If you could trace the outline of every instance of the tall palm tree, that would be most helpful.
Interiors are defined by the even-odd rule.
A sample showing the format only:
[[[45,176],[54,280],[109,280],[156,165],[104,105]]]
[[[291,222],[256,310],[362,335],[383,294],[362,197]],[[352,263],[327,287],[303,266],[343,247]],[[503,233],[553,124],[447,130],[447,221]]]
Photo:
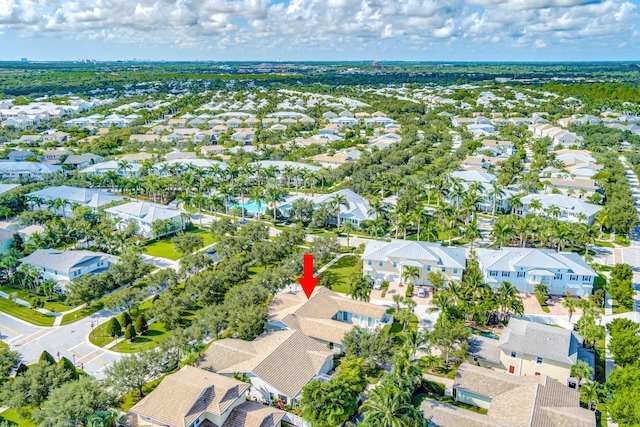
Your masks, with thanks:
[[[123,177],[127,175],[128,170],[133,168],[133,167],[128,161],[124,160],[120,160],[117,164],[117,169],[119,174]]]
[[[502,187],[496,182],[495,181],[492,185],[491,189],[489,191],[489,195],[492,199],[492,219],[495,219],[496,208],[498,199],[500,199],[506,194]]]
[[[265,200],[265,191],[261,188],[254,187],[249,190],[249,196],[251,201],[255,202],[258,212],[257,211],[258,220],[260,220],[262,213],[262,204]]]
[[[572,377],[576,378],[577,382],[577,387],[580,387],[580,382],[581,384],[582,379],[591,379],[593,375],[593,370],[588,363],[582,360],[578,360],[575,364],[571,366],[571,370],[570,372]]]
[[[284,192],[278,188],[274,187],[270,187],[266,189],[265,196],[265,200],[272,205],[273,213],[273,217],[274,221],[277,221],[277,203],[284,201],[285,197]]]
[[[339,230],[341,232],[346,234],[347,242],[347,248],[351,247],[350,246],[350,233],[356,230],[355,226],[351,220],[347,220],[342,223],[342,224]]]
[[[474,247],[474,243],[477,239],[482,237],[482,235],[476,219],[474,218],[464,229],[463,234],[465,238],[470,240],[471,245],[470,250],[473,251]]]
[[[367,277],[359,275],[353,275],[350,281],[348,294],[354,299],[357,299],[365,302],[369,302],[371,290],[374,288],[371,282]]]
[[[249,188],[246,179],[244,175],[238,177],[233,187],[236,192],[240,194],[241,200],[241,216],[243,220],[245,216],[245,196]]]
[[[421,241],[421,227],[427,217],[426,211],[422,205],[417,205],[411,210],[410,214],[410,219],[412,224],[416,227],[417,231],[417,241]]]
[[[538,199],[534,199],[529,203],[528,210],[533,212],[534,213],[539,213],[542,209],[543,207],[541,201]]]
[[[340,210],[342,206],[351,207],[345,195],[343,194],[337,193],[329,200],[330,205],[336,212],[337,228],[340,228]]]

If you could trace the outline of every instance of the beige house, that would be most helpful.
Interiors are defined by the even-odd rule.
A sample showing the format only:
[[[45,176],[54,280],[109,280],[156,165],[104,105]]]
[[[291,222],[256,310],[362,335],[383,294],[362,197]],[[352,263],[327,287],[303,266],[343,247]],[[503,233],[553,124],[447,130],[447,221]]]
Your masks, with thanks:
[[[393,323],[393,317],[387,313],[386,307],[352,299],[341,296],[325,287],[317,286],[309,300],[302,291],[295,294],[279,294],[275,296],[269,306],[269,313],[267,325],[267,330],[296,330],[318,341],[336,352],[342,352],[342,342],[345,334],[356,326],[372,329]]]
[[[276,427],[281,425],[281,421],[285,414],[283,411],[254,402],[247,401],[245,395],[250,385],[240,381],[190,366],[185,366],[177,372],[164,378],[157,388],[135,405],[128,414],[127,425],[134,427],[141,426],[176,427]]]
[[[595,412],[580,407],[580,395],[577,390],[569,388],[549,376],[525,377],[514,377],[506,373],[465,363],[459,367],[453,386],[453,396],[456,401],[488,410],[486,415],[426,398],[420,407],[430,426],[445,427],[591,427],[596,427]]]
[[[328,378],[327,373],[332,370],[334,353],[324,345],[296,330],[279,330],[264,334],[250,342],[238,339],[225,339],[214,341],[204,354],[199,367],[231,378],[236,373],[245,373],[251,381],[250,397],[260,402],[269,403],[276,399],[286,404],[294,404],[301,394],[302,388],[312,380],[318,378]]]
[[[502,370],[512,375],[519,376],[547,376],[556,380],[561,383],[572,386],[576,386],[576,379],[571,376],[571,368],[578,360],[582,360],[595,369],[595,357],[594,352],[583,347],[583,339],[577,332],[515,318],[511,318],[502,333],[499,340],[483,337],[475,336],[470,339],[470,351],[474,362],[478,363],[482,366]]]
[[[363,266],[363,274],[375,280],[386,280],[390,282],[401,282],[405,267],[413,267],[418,269],[419,276],[410,280],[410,282],[419,285],[430,285],[428,277],[431,272],[440,272],[447,281],[460,281],[466,264],[464,247],[444,247],[437,243],[421,242],[402,240],[392,240],[391,242],[379,241],[369,241],[362,256]]]

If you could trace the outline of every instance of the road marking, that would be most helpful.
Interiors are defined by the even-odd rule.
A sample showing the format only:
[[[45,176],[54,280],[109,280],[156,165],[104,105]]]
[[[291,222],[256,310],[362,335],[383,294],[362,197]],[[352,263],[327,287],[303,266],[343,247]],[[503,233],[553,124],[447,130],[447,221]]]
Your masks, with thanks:
[[[5,330],[7,330],[12,332],[15,334],[19,335],[23,335],[22,333],[3,324],[0,324],[0,331]]]
[[[6,341],[8,342],[12,342],[23,336],[23,334],[21,334],[17,336]]]
[[[86,343],[82,342],[69,349],[67,350],[70,351],[71,351],[76,348]]]

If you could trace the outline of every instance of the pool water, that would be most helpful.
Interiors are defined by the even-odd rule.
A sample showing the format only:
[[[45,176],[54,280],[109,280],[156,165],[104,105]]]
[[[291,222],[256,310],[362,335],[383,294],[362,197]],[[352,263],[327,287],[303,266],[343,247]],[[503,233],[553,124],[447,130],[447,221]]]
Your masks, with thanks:
[[[253,202],[248,202],[244,204],[245,211],[252,213],[258,213],[258,207],[255,201],[251,201]],[[267,204],[266,203],[262,203],[260,207],[260,213],[264,213],[265,212],[267,208]],[[240,208],[242,204],[238,203],[232,203],[231,202],[230,207],[235,207]]]
[[[498,340],[500,337],[497,335],[493,333],[482,331],[478,329],[472,327],[466,326],[465,328],[469,330],[470,330],[473,335],[481,335],[481,336],[489,338]]]

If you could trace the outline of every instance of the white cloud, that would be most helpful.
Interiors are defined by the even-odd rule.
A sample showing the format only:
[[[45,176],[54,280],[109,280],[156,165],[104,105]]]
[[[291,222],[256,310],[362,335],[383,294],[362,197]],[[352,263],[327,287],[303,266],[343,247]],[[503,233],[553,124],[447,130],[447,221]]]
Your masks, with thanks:
[[[101,39],[146,46],[193,47],[220,49],[271,49],[276,45],[296,50],[313,49],[360,49],[364,46],[375,49],[388,43],[408,49],[441,46],[456,40],[522,48],[571,44],[581,40],[603,44],[626,44],[627,50],[638,46],[637,39],[633,40],[639,15],[638,7],[629,0],[431,0],[290,0],[286,3],[262,0],[0,0],[0,30],[14,30],[23,37],[48,35],[82,39]]]

